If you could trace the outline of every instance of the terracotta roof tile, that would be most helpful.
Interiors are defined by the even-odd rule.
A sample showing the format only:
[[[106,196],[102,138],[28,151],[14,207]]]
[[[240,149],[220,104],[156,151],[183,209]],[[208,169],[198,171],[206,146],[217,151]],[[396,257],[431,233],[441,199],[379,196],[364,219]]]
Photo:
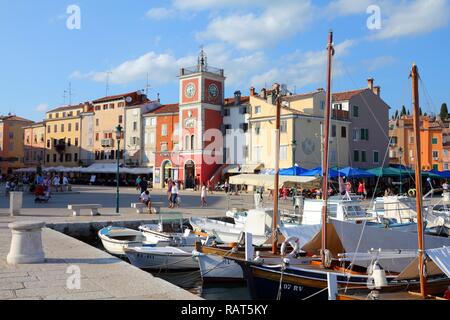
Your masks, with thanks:
[[[177,103],[175,104],[170,104],[162,105],[155,109],[147,113],[144,114],[147,115],[152,114],[159,115],[157,114],[174,113],[178,113],[179,111],[179,104]]]
[[[354,96],[359,94],[367,90],[369,91],[371,91],[367,88],[363,89],[355,90],[350,91],[335,93],[332,94],[332,100],[333,102],[338,101],[345,101],[349,100]]]
[[[106,102],[115,100],[122,99],[127,97],[131,97],[132,99],[133,100],[129,103],[126,104],[128,105],[141,104],[142,102],[146,102],[148,99],[144,98],[146,99],[143,101],[139,99],[138,98],[138,93],[139,92],[136,91],[132,92],[104,97],[93,101],[94,104]]]
[[[234,97],[232,98],[225,98],[224,101],[224,106],[234,106],[235,104],[235,99]],[[250,98],[249,96],[241,96],[241,104],[249,102]]]

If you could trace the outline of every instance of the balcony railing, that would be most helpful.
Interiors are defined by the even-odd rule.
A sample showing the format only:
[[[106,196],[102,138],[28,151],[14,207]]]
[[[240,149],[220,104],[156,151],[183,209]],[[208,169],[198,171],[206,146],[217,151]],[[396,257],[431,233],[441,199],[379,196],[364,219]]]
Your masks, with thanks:
[[[331,115],[332,119],[339,120],[348,120],[349,118],[349,112],[345,110],[337,110],[335,109],[331,111]]]
[[[198,66],[183,68],[180,71],[180,76],[188,75],[202,72],[206,72],[222,76],[224,75],[224,71],[223,69],[215,68],[216,67],[198,65]]]

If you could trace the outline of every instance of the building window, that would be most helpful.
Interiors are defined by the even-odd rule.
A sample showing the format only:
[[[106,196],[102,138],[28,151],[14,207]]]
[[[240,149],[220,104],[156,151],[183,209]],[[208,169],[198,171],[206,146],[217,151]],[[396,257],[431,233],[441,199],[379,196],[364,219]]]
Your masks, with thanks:
[[[414,144],[414,136],[410,136],[409,138],[409,142],[410,144]]]
[[[47,140],[47,148],[50,148],[50,140]]]
[[[261,106],[255,106],[255,114],[260,114],[261,112]]]
[[[361,162],[367,162],[367,158],[366,151],[362,150],[364,151],[361,151]]]
[[[446,163],[444,165],[444,170],[447,170],[445,171],[449,170],[449,165],[450,164]]]
[[[137,131],[137,122],[133,122],[133,131]]]
[[[61,124],[61,132],[64,132],[64,124]]]
[[[49,125],[47,128],[47,133],[50,133],[51,132],[51,128]]]
[[[77,123],[79,122],[75,123],[75,131],[79,131],[79,123]]]
[[[243,156],[245,158],[243,159],[248,158],[249,154],[248,155],[249,150],[248,146],[243,146]]]
[[[373,161],[375,164],[379,163],[379,153],[378,151],[374,151],[373,154]]]
[[[76,139],[75,137],[75,146],[77,147],[78,146],[78,142],[79,142],[77,137]]]
[[[53,162],[57,162],[57,155],[55,154],[53,154]]]
[[[282,133],[286,133],[287,131],[287,120],[281,120],[280,123],[280,132]]]
[[[346,138],[347,136],[347,130],[345,129],[348,129],[344,126],[342,126],[341,129],[341,138]]]
[[[164,143],[161,143],[161,151],[164,152],[168,151],[168,144],[166,142],[162,142]]]
[[[71,162],[72,160],[72,154],[70,153],[66,154],[65,155],[65,161],[67,162]]]
[[[55,118],[59,118],[59,113],[55,113]]]
[[[57,126],[55,123],[54,128],[54,133],[58,132],[57,131]]]
[[[369,139],[369,130],[367,129],[360,129],[360,138],[361,140],[365,140],[368,141]]]
[[[261,128],[259,123],[257,124],[255,124],[255,135],[260,135],[260,130]]]
[[[74,153],[74,162],[77,162],[78,160],[78,153]]]
[[[122,124],[123,122],[123,116],[121,115],[119,115],[118,120],[119,124]]]
[[[99,119],[97,117],[96,122],[96,126],[99,126]]]
[[[439,156],[439,152],[437,151],[432,151],[433,160],[438,160]]]
[[[110,109],[114,109],[114,103],[110,103],[109,106]]]
[[[108,104],[104,104],[103,106],[103,110],[107,110],[108,108]]]
[[[190,136],[185,136],[185,149],[188,150],[189,150],[190,144]]]
[[[51,162],[50,161],[50,156],[48,153],[46,157],[47,163]]]
[[[432,138],[432,143],[433,145],[437,145],[438,143],[438,138]]]
[[[125,105],[125,103],[123,102],[119,102],[118,105],[118,107],[124,107]]]
[[[227,134],[228,130],[231,130],[232,128],[231,124],[228,124],[224,125],[225,134],[226,132]]]
[[[97,133],[99,132],[95,133],[95,141],[99,141],[99,133]]]
[[[68,125],[68,132],[71,132],[72,128],[72,124],[70,122]]]
[[[287,156],[288,146],[286,145],[281,145],[280,148],[280,160],[284,160],[285,161],[287,160]]]
[[[68,138],[67,146],[70,147],[71,145],[71,138]]]
[[[191,147],[190,145],[192,151],[193,150],[195,149],[195,137],[193,134],[191,137]]]
[[[359,162],[359,152],[358,150],[354,150],[353,153],[353,161],[355,162]]]
[[[357,141],[360,140],[360,130],[358,129],[353,129],[353,141]]]
[[[332,133],[332,137],[336,137],[337,131],[336,125],[332,125],[332,131],[331,129]]]
[[[248,123],[244,123],[240,124],[240,128],[245,134],[248,130]]]
[[[161,135],[163,136],[167,136],[167,124],[162,124],[161,129]]]
[[[230,116],[230,109],[229,108],[225,108],[224,111],[224,116]]]
[[[353,117],[359,117],[359,107],[357,106],[353,106]]]
[[[434,169],[432,170],[438,171],[438,165],[437,164],[433,164],[432,168]]]
[[[324,110],[325,103],[326,102],[322,100],[321,102],[320,100],[320,110]]]
[[[62,115],[63,118],[66,118],[66,112],[63,112]]]

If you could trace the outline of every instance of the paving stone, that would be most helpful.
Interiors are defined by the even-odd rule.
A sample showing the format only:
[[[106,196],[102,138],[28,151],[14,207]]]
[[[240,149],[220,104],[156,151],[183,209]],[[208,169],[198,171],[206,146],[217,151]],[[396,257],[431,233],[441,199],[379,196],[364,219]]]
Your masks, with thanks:
[[[16,297],[13,290],[0,290],[0,299],[7,299],[14,298]]]
[[[28,276],[16,277],[12,275],[12,276],[5,278],[0,278],[0,284],[6,283],[19,282],[27,282],[38,281],[38,278],[34,276]]]
[[[66,290],[64,288],[60,287],[47,287],[45,288],[41,288],[25,289],[17,290],[15,291],[16,295],[18,298],[39,297],[44,297],[52,295],[61,295],[66,294]]]
[[[24,284],[20,282],[7,282],[3,283],[0,283],[0,290],[11,290],[22,289],[24,288]]]

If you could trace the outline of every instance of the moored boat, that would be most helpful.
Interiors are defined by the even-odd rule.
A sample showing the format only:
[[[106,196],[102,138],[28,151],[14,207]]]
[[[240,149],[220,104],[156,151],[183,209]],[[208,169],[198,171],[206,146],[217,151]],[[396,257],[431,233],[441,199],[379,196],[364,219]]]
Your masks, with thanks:
[[[164,247],[134,247],[126,248],[125,252],[131,264],[143,270],[156,271],[160,270],[175,271],[194,270],[198,270],[199,268],[198,262],[192,254],[194,247],[173,247],[168,246]]]
[[[145,237],[142,232],[136,230],[120,227],[109,226],[99,230],[98,235],[104,247],[108,252],[112,254],[121,256],[125,255],[124,249],[129,247],[140,246],[155,246],[155,244],[148,243]]]

